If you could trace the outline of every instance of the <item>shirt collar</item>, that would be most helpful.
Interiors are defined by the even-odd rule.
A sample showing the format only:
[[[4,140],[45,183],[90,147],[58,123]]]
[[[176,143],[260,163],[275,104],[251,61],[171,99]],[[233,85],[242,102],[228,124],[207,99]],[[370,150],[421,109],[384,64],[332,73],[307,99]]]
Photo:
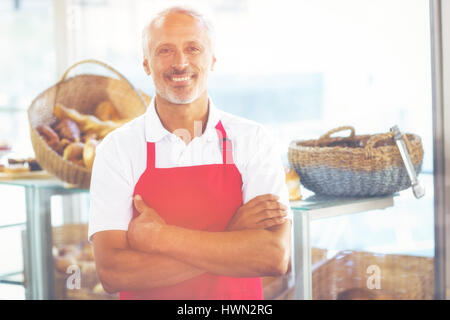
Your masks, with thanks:
[[[167,136],[172,136],[173,134],[166,129],[162,124],[160,119],[156,111],[155,101],[155,97],[153,97],[147,109],[145,117],[145,131],[146,141],[151,142],[156,142],[161,140]],[[206,128],[202,136],[210,137],[217,134],[215,127],[220,119],[219,111],[214,104],[211,98],[208,96],[209,106],[209,110],[207,123]],[[191,137],[192,140],[195,137]]]

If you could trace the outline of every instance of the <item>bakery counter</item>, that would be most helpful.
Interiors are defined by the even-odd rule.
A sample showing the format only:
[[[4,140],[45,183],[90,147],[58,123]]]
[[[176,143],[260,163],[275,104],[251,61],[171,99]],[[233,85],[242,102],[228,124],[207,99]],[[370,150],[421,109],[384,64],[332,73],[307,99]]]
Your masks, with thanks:
[[[19,186],[25,188],[26,214],[27,219],[26,223],[27,231],[24,235],[24,255],[26,299],[53,299],[58,298],[56,290],[61,282],[55,275],[54,259],[52,250],[54,242],[55,231],[51,224],[51,197],[57,195],[67,195],[79,193],[88,193],[90,190],[74,188],[56,179],[37,179],[0,181],[0,184]],[[312,261],[317,254],[311,246],[310,239],[310,224],[312,220],[321,219],[390,207],[394,205],[393,196],[365,198],[341,198],[318,196],[303,189],[303,201],[291,201],[291,207],[294,213],[291,271],[283,280],[283,287],[291,288],[281,296],[285,299],[312,299]],[[270,279],[266,279],[267,285],[271,281],[273,286],[280,285]]]
[[[293,247],[292,260],[294,273],[294,277],[292,285],[293,289],[292,298],[296,300],[312,300],[312,258],[314,258],[311,247],[310,225],[312,221],[322,219],[386,208],[394,206],[394,195],[390,195],[381,197],[357,198],[348,198],[324,196],[319,196],[304,189],[302,191],[304,200],[298,201],[291,201],[291,208],[294,214],[293,229]]]
[[[54,178],[47,179],[20,179],[0,181],[0,184],[10,185],[23,187],[25,192],[26,212],[26,232],[23,240],[24,246],[24,262],[26,297],[28,299],[54,299],[54,281],[52,248],[53,242],[52,237],[51,214],[51,197],[57,195],[67,195],[77,193],[88,192],[88,189],[80,189],[74,188]]]

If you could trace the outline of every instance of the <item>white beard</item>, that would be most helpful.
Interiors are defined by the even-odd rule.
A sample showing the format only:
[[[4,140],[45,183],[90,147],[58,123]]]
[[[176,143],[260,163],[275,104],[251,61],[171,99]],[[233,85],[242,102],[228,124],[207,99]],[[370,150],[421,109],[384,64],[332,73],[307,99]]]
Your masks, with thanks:
[[[205,82],[195,87],[191,93],[184,97],[178,94],[174,91],[172,91],[170,87],[165,85],[160,85],[160,83],[154,82],[156,93],[161,97],[173,104],[188,104],[193,102],[199,98],[206,90],[206,80],[204,80]],[[206,79],[207,79],[208,75],[207,74]]]

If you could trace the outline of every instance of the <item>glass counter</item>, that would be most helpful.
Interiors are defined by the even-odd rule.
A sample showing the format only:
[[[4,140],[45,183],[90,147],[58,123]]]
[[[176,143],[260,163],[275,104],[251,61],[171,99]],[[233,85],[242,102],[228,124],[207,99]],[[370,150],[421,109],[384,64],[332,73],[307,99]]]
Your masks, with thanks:
[[[304,189],[302,190],[303,200],[290,202],[294,214],[293,229],[293,246],[292,259],[294,274],[292,286],[294,287],[292,298],[296,300],[312,300],[312,259],[311,236],[311,230],[310,226],[312,221],[322,219],[364,212],[379,209],[385,209],[394,205],[394,195],[380,197],[358,198],[346,198],[317,195]]]
[[[88,189],[75,188],[54,178],[46,179],[18,180],[0,181],[3,184],[24,187],[25,193],[27,225],[26,234],[24,241],[26,249],[24,252],[26,299],[55,299],[54,267],[52,251],[53,244],[51,218],[51,197],[55,195],[64,195],[80,193],[89,193]],[[382,209],[393,206],[393,196],[366,198],[342,198],[318,196],[303,189],[304,200],[290,202],[295,217],[293,223],[292,270],[288,286],[293,289],[293,293],[288,297],[295,299],[312,299],[312,287],[310,231],[310,224],[312,220],[321,219],[377,209]]]
[[[24,179],[6,180],[0,181],[1,184],[23,187],[25,191],[26,213],[26,231],[24,239],[24,262],[26,298],[34,300],[39,299],[54,299],[54,273],[52,250],[53,243],[52,238],[51,213],[51,197],[55,195],[67,195],[77,193],[86,193],[90,190],[75,188],[55,178],[49,178],[47,179]]]

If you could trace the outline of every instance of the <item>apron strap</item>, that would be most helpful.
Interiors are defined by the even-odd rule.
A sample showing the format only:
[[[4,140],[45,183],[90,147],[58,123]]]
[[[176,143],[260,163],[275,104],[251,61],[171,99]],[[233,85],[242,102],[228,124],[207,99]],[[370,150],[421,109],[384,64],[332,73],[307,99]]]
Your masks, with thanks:
[[[147,142],[147,168],[150,169],[154,169],[155,167],[155,143],[153,142]]]
[[[220,120],[215,127],[220,141],[222,141],[222,146],[223,164],[233,164],[232,147],[231,140],[227,136],[226,132]],[[147,169],[155,169],[155,142],[147,142]]]
[[[227,136],[226,132],[220,120],[219,121],[215,127],[219,138],[219,141],[222,141],[222,146],[223,164],[233,164],[232,147],[231,141]]]

